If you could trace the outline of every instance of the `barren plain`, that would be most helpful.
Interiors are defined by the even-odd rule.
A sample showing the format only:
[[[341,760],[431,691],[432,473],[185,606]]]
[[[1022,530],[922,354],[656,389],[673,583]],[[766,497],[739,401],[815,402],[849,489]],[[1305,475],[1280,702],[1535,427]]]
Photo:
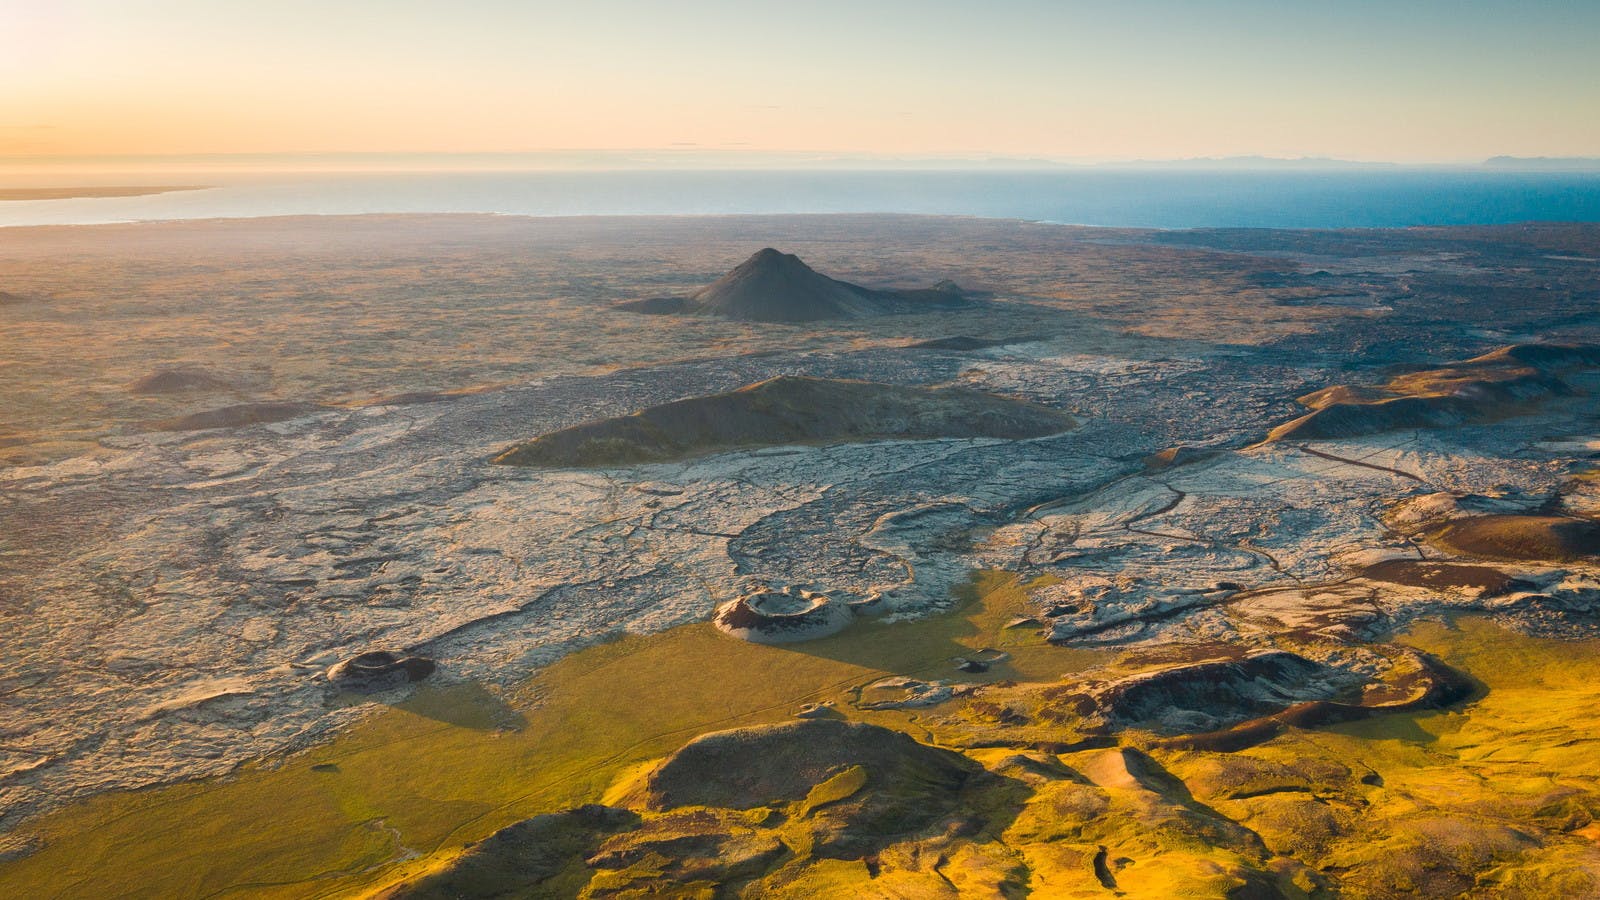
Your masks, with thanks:
[[[571,896],[1213,896],[1600,896],[1600,654],[1600,490],[1591,472],[1600,446],[1600,227],[1547,225],[1389,231],[1119,230],[962,218],[851,216],[583,219],[363,216],[0,230],[0,623],[0,895]],[[987,394],[1051,411],[1063,424],[1034,436],[835,440],[731,448],[669,461],[577,468],[493,465],[508,448],[571,428],[788,376]],[[691,292],[767,245],[875,291],[952,281],[986,299],[968,308],[799,325],[636,314],[617,304]],[[714,610],[751,592],[835,601],[851,610],[829,637],[779,645],[749,644],[710,626]],[[404,679],[354,688],[330,667],[373,650],[419,660]],[[685,789],[730,765],[745,760],[738,791]]]

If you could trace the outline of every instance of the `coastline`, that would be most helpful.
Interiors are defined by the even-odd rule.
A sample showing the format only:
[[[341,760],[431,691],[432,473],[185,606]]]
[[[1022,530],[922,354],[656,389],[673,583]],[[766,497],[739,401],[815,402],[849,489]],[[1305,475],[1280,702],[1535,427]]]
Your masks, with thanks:
[[[1075,170],[632,170],[481,172],[232,173],[170,173],[216,185],[205,190],[116,198],[9,202],[0,208],[0,227],[318,214],[467,213],[537,216],[880,214],[951,215],[1116,227],[1171,229],[1219,227],[1322,228],[1443,226],[1538,221],[1600,221],[1600,173],[1443,169],[1268,170],[1090,169]]]

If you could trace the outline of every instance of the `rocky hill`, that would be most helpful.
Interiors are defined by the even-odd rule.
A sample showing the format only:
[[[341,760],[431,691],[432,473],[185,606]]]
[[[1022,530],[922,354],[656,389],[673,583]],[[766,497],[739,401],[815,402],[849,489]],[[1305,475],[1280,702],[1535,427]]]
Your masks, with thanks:
[[[1600,367],[1600,347],[1584,345],[1526,344],[1508,346],[1459,363],[1398,376],[1380,387],[1336,385],[1299,397],[1297,401],[1312,411],[1272,430],[1268,440],[1341,439],[1402,429],[1433,428],[1491,421],[1529,411],[1543,401],[1574,392],[1563,376]]]

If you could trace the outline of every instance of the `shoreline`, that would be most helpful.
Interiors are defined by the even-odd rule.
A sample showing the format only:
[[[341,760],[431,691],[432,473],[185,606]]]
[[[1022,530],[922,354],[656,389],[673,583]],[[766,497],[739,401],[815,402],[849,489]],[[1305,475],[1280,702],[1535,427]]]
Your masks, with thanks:
[[[162,186],[92,186],[70,187],[44,187],[34,188],[0,187],[0,203],[17,202],[41,202],[83,199],[104,199],[140,197],[171,193],[214,189],[217,185],[180,185]]]
[[[1587,228],[1600,226],[1600,219],[1545,219],[1428,225],[1316,226],[1216,225],[1166,226],[1098,224],[995,215],[883,211],[825,212],[627,213],[519,213],[484,211],[277,213],[259,215],[126,219],[70,223],[0,223],[0,236],[33,232],[79,232],[90,229],[240,227],[258,223],[262,225],[333,225],[342,221],[385,222],[416,224],[486,221],[587,225],[667,223],[692,224],[696,222],[723,224],[738,221],[824,223],[834,221],[845,224],[879,221],[886,223],[965,222],[1122,234],[1130,236],[1232,233],[1263,234],[1277,233],[1317,236],[1347,234],[1401,234],[1428,231],[1456,232],[1524,228]],[[1588,263],[1588,257],[1550,257]],[[1268,255],[1271,251],[1241,250],[1236,252]],[[213,189],[198,187],[171,189],[177,191]],[[1203,248],[1226,253],[1223,248],[1207,246]]]
[[[1349,171],[1086,171],[751,171],[709,170],[554,172],[255,173],[213,179],[203,172],[173,174],[217,185],[201,193],[161,193],[163,187],[44,188],[17,186],[24,196],[36,198],[24,208],[0,206],[0,227],[93,224],[320,214],[331,215],[473,213],[544,217],[889,214],[932,215],[1167,230],[1234,227],[1284,229],[1398,228],[1504,224],[1527,221],[1600,222],[1600,174],[1583,172]],[[77,190],[86,195],[76,200],[39,200],[39,191]],[[115,172],[82,178],[113,181]],[[125,176],[134,183],[155,174]],[[96,197],[96,191],[130,192]]]

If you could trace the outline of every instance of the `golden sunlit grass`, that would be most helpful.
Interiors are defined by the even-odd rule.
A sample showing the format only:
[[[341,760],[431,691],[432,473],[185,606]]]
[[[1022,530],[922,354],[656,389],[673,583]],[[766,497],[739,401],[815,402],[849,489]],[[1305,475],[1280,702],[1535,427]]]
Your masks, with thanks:
[[[1098,660],[1102,654],[1015,645],[1016,664],[971,677],[954,672],[948,658],[995,643],[999,630],[1019,608],[1023,595],[1011,576],[984,573],[966,590],[960,612],[893,626],[867,620],[835,637],[784,648],[751,644],[725,637],[708,624],[689,625],[649,637],[630,637],[566,657],[502,699],[473,684],[421,690],[415,697],[356,726],[332,742],[269,768],[249,768],[226,780],[95,798],[42,819],[37,828],[46,845],[31,856],[0,868],[0,896],[77,897],[87,893],[150,897],[339,894],[428,863],[393,864],[412,854],[432,855],[534,814],[596,800],[624,769],[666,754],[694,736],[710,730],[786,719],[803,702],[837,697],[889,673],[933,677],[1050,679]],[[881,712],[869,718],[905,727],[905,713]],[[501,730],[496,724],[521,716],[526,720],[517,730]]]
[[[1600,849],[1583,828],[1600,815],[1600,726],[1592,712],[1600,707],[1600,642],[1545,639],[1508,632],[1484,617],[1465,617],[1452,622],[1422,621],[1401,639],[1474,676],[1486,690],[1478,699],[1449,710],[1386,715],[1309,731],[1295,730],[1236,756],[1199,753],[1157,754],[1165,766],[1220,812],[1251,827],[1277,852],[1342,872],[1345,888],[1363,896],[1406,890],[1432,895],[1444,884],[1439,873],[1455,865],[1486,870],[1475,888],[1487,897],[1587,896],[1600,865]],[[1256,785],[1239,775],[1250,764],[1264,771],[1322,772],[1329,781],[1300,795],[1267,779]],[[1538,848],[1526,836],[1542,832],[1552,835]],[[1326,832],[1320,816],[1346,834]],[[1338,788],[1348,778],[1357,784]]]
[[[703,623],[598,646],[563,659],[502,698],[470,683],[426,689],[313,750],[227,779],[96,798],[38,821],[43,848],[0,869],[0,895],[38,897],[123,896],[330,896],[358,893],[436,868],[457,848],[527,816],[594,801],[699,733],[785,719],[806,701],[838,700],[884,675],[1049,682],[1111,660],[1112,653],[1051,647],[1034,631],[1004,627],[1023,608],[1024,586],[1005,572],[976,574],[956,612],[909,624],[866,621],[832,638],[786,647],[736,642]],[[1381,892],[1409,879],[1425,889],[1434,852],[1490,867],[1492,884],[1512,890],[1583,889],[1582,874],[1600,855],[1581,829],[1600,813],[1600,725],[1588,714],[1600,706],[1600,646],[1511,635],[1486,620],[1464,619],[1454,625],[1421,624],[1404,639],[1479,677],[1489,690],[1468,706],[1445,712],[1389,715],[1312,731],[1296,730],[1241,753],[1150,751],[1168,776],[1142,774],[1121,749],[1068,751],[1055,758],[1092,779],[1055,781],[1018,796],[1011,787],[974,802],[1010,804],[1005,841],[956,846],[944,874],[973,888],[1011,877],[1070,896],[1104,891],[1093,862],[1099,845],[1139,859],[1114,873],[1120,888],[1136,893],[1224,890],[1260,851],[1237,821],[1258,834],[1272,853],[1319,867],[1357,867],[1390,880],[1367,886]],[[798,858],[771,887],[774,896],[804,896],[817,891],[891,887],[854,862]],[[1013,657],[985,674],[961,676],[949,658],[984,647],[1004,647]],[[841,701],[845,715],[929,736],[917,711],[861,712]],[[1557,837],[1532,851],[1506,823],[1520,821]],[[819,787],[818,806],[850,793],[843,781]],[[1012,751],[972,750],[990,766]],[[1310,876],[1288,873],[1277,882],[1311,885]]]

